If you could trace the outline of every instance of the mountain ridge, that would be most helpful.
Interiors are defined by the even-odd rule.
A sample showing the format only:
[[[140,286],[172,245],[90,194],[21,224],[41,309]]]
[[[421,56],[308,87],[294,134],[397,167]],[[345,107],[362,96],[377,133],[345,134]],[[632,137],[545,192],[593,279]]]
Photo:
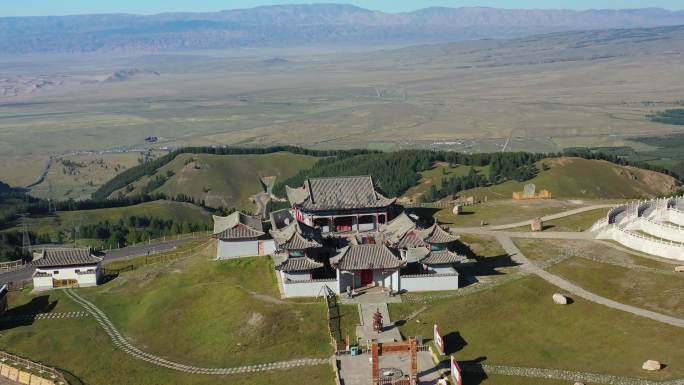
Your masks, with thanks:
[[[103,14],[60,16],[0,17],[0,52],[5,54],[116,51],[157,51],[181,49],[210,49],[299,46],[322,44],[347,44],[351,45],[440,43],[463,40],[524,37],[537,34],[592,29],[654,27],[684,24],[684,11],[673,11],[657,8],[575,11],[571,10],[505,9],[482,7],[431,7],[410,12],[392,13],[370,10],[347,4],[315,4],[311,5],[282,5],[210,12],[163,13],[152,15],[118,14]]]

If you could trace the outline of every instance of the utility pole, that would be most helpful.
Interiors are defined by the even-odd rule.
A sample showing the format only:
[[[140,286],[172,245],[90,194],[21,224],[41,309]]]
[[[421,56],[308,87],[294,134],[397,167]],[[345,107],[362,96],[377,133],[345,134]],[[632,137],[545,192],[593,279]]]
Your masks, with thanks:
[[[23,214],[19,214],[22,230],[22,248],[27,254],[30,250],[31,246],[30,234],[29,236],[27,225],[27,219],[30,214],[28,213],[21,213]]]
[[[53,192],[52,183],[53,182],[49,181],[48,186],[48,213],[51,214],[55,212],[56,211],[54,206],[53,199]]]

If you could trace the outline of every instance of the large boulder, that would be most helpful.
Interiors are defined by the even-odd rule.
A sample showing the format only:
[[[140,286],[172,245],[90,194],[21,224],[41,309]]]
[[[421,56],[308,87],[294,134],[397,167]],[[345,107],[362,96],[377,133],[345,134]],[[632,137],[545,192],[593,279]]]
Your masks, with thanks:
[[[674,269],[675,273],[676,272],[684,273],[684,266],[676,266]]]
[[[662,368],[662,364],[658,361],[652,360],[648,360],[642,365],[642,369],[646,370],[647,371],[657,371],[661,369]]]
[[[554,303],[561,305],[566,305],[570,303],[569,298],[564,295],[559,293],[555,293],[552,298],[553,298]]]

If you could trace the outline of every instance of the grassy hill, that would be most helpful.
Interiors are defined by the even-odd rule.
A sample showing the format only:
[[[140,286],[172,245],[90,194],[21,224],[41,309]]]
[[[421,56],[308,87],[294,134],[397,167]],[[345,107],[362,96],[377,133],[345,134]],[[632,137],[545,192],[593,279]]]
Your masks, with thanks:
[[[445,163],[438,163],[431,169],[420,173],[421,177],[419,184],[411,188],[402,196],[403,200],[418,202],[421,196],[427,192],[433,184],[438,188],[441,188],[443,183],[444,178],[449,178],[461,176],[465,176],[470,172],[470,167],[461,165],[450,166]],[[485,177],[489,177],[489,166],[475,168],[478,172],[483,174]]]
[[[276,176],[278,180],[289,178],[301,170],[313,166],[319,158],[285,152],[268,154],[242,155],[181,154],[172,161],[159,169],[155,174],[141,178],[112,195],[122,194],[132,196],[142,193],[163,193],[173,197],[180,194],[192,197],[198,202],[203,200],[208,207],[232,207],[253,209],[249,198],[263,190],[260,178],[266,176]],[[156,180],[165,180],[160,186],[150,189],[150,183]]]
[[[531,180],[526,182],[517,182],[511,181],[489,187],[463,191],[462,196],[473,196],[477,198],[498,199],[511,199],[513,191],[522,191],[525,184],[534,183],[538,190],[545,189],[549,190],[555,198],[610,199],[624,199],[650,197],[660,194],[674,193],[678,186],[676,179],[667,175],[637,168],[617,165],[606,161],[564,157],[564,158],[548,159],[537,163],[540,170],[539,174]]]
[[[34,217],[30,218],[28,230],[37,234],[49,234],[52,239],[56,239],[57,233],[62,232],[69,241],[68,236],[74,226],[94,225],[102,221],[115,222],[133,216],[143,217],[142,216],[178,222],[204,223],[211,224],[211,214],[207,211],[192,204],[170,201],[154,201],[125,207],[59,212],[52,216]],[[20,230],[16,227],[8,230]]]

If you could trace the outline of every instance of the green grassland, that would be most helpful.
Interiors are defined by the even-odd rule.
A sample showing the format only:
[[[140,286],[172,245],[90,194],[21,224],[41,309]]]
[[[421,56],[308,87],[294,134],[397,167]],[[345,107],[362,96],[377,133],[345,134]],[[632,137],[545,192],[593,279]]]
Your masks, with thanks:
[[[332,352],[326,319],[326,306],[322,299],[295,301],[280,300],[271,260],[265,256],[220,262],[209,260],[213,243],[205,251],[195,256],[165,264],[148,265],[122,274],[100,287],[79,289],[79,294],[93,302],[107,314],[114,324],[132,343],[145,351],[179,362],[207,367],[230,367],[309,357],[328,357]],[[0,344],[2,349],[32,358],[71,372],[90,385],[128,384],[134,378],[136,384],[203,384],[221,383],[266,385],[286,376],[291,384],[333,384],[332,368],[326,365],[263,373],[232,376],[209,376],[184,374],[154,366],[132,358],[116,349],[92,317],[47,321],[36,321],[32,324],[6,326]],[[78,306],[59,291],[33,293],[13,292],[10,297],[10,313],[39,308],[43,311],[69,311],[80,310]],[[359,323],[356,307],[343,307],[342,315],[343,334],[353,336],[353,326]],[[53,310],[45,304],[56,302]],[[52,322],[49,329],[45,322]]]
[[[266,176],[276,176],[280,181],[295,175],[298,171],[311,167],[320,158],[284,152],[269,154],[241,155],[181,154],[168,164],[160,168],[154,175],[142,178],[119,192],[132,196],[138,194],[146,187],[149,182],[158,176],[168,177],[167,181],[160,187],[149,192],[162,193],[172,196],[182,194],[192,197],[197,201],[204,201],[206,205],[214,207],[228,207],[249,208],[252,212],[255,206],[250,203],[250,197],[263,190],[260,178]],[[119,195],[118,191],[112,195]]]
[[[670,193],[676,190],[676,180],[666,175],[650,171],[617,165],[606,161],[575,158],[557,158],[538,162],[539,174],[530,181],[522,182],[511,181],[485,188],[478,188],[466,191],[460,195],[467,196],[474,196],[480,199],[510,199],[514,191],[523,191],[524,185],[531,183],[535,184],[538,191],[545,189],[550,191],[555,198],[602,199],[634,199]],[[544,164],[550,169],[544,170]]]
[[[223,262],[212,261],[207,254],[193,259],[181,260],[165,266],[149,266],[121,276],[106,285],[97,288],[83,290],[83,295],[98,305],[121,331],[148,351],[177,361],[196,365],[228,367],[307,357],[326,357],[332,354],[326,319],[326,308],[323,300],[314,300],[310,303],[280,302],[272,262],[267,258],[248,258]]]
[[[432,335],[433,324],[437,323],[446,334],[447,350],[463,361],[483,359],[482,363],[530,367],[543,367],[635,377],[656,380],[680,378],[684,375],[684,368],[675,364],[684,360],[684,353],[679,343],[684,337],[682,329],[652,321],[578,299],[570,306],[555,306],[550,296],[558,289],[533,276],[529,276],[496,287],[466,296],[434,300],[417,318],[421,322],[411,321],[399,326],[403,335]],[[402,320],[423,305],[403,303],[389,304],[392,320]],[[640,367],[651,356],[671,365],[657,373],[645,373]]]
[[[121,219],[125,219],[132,216],[144,216],[179,222],[204,223],[211,223],[211,214],[205,210],[191,204],[171,201],[153,201],[131,206],[90,210],[67,211],[57,212],[55,215],[29,218],[28,230],[37,234],[49,234],[54,240],[58,232],[62,232],[68,238],[73,228],[84,225],[92,225],[102,221],[117,222]],[[19,230],[18,226],[9,230]]]

